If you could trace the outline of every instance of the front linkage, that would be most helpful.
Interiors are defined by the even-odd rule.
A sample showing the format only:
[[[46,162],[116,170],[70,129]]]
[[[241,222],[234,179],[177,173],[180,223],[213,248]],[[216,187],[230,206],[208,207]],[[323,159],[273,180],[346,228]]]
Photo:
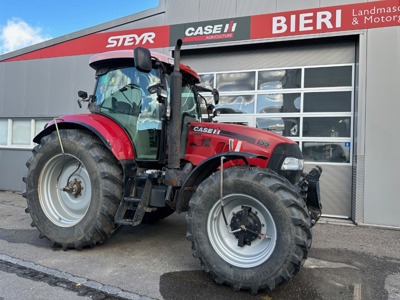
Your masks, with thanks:
[[[321,202],[319,180],[323,169],[319,166],[315,166],[309,173],[303,173],[299,183],[295,186],[300,194],[304,199],[308,208],[310,214],[311,220],[312,225],[315,225],[321,217],[322,210],[322,206]]]

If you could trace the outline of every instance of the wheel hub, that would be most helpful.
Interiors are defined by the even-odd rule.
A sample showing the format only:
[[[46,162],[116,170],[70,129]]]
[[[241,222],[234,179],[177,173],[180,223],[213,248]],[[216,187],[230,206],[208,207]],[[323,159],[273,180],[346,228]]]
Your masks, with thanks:
[[[263,225],[257,215],[257,212],[252,212],[251,207],[243,206],[241,210],[233,215],[230,224],[231,229],[234,233],[235,236],[238,240],[238,246],[243,247],[245,244],[250,246],[252,241],[256,239],[260,238],[261,229]]]
[[[80,195],[83,189],[83,187],[80,180],[79,182],[75,177],[74,181],[69,182],[67,186],[63,188],[63,192],[64,191],[72,195],[76,198]]]

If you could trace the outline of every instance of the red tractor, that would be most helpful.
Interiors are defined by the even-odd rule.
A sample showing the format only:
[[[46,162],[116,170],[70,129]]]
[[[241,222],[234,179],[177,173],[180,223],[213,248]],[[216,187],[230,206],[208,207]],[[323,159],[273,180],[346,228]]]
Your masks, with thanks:
[[[255,294],[261,289],[272,290],[282,282],[286,282],[301,269],[311,246],[312,236],[311,228],[319,219],[321,212],[319,181],[321,170],[318,166],[307,174],[303,174],[303,157],[298,145],[289,139],[264,130],[238,125],[211,122],[202,122],[201,105],[205,100],[199,93],[205,89],[200,84],[200,77],[195,71],[180,63],[181,41],[177,41],[173,59],[142,48],[136,48],[132,51],[117,51],[98,54],[91,58],[90,65],[96,72],[96,87],[93,95],[80,91],[78,102],[87,101],[90,114],[67,115],[53,120],[33,140],[38,144],[33,150],[33,157],[27,162],[28,172],[25,179],[28,210],[41,237],[45,237],[56,247],[80,249],[102,243],[115,234],[122,225],[133,225],[160,220],[175,212],[187,212],[187,238],[192,242],[193,256],[198,257],[204,270],[212,275],[217,283],[231,285],[234,290],[246,289]],[[215,102],[218,103],[218,91],[212,90]],[[208,103],[207,108],[210,116],[214,107]]]

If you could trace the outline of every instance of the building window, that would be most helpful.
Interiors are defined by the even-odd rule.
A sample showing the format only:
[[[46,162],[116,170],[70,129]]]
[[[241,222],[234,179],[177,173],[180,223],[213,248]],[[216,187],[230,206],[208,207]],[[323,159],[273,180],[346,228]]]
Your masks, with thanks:
[[[351,130],[350,117],[303,117],[303,137],[350,137]]]
[[[299,137],[299,130],[300,118],[292,118],[286,117],[288,118],[256,118],[256,127],[266,130],[274,132],[287,137]]]
[[[280,70],[274,70],[262,71],[258,72],[258,90],[284,89],[288,89],[299,88],[301,87],[301,69],[284,69]]]
[[[300,112],[301,97],[300,93],[286,94],[279,93],[275,94],[259,94],[257,98],[257,113],[263,114],[264,113],[283,113],[296,112]]]
[[[217,89],[221,92],[233,92],[240,91],[255,90],[255,72],[231,72],[229,73],[221,73],[216,75],[216,81]]]
[[[219,104],[215,108],[223,114],[254,114],[255,102],[255,95],[225,95],[220,97]]]
[[[21,145],[28,146],[31,144],[31,121],[29,120],[13,120],[12,123],[12,134],[11,143],[12,145],[21,146]]]
[[[38,133],[44,129],[45,124],[49,122],[49,119],[4,119],[0,119],[0,148],[5,148],[30,149],[34,147],[33,139]]]
[[[305,74],[304,87],[307,88],[330,87],[346,87],[352,86],[352,66],[335,66],[331,67],[323,67],[305,68]]]
[[[5,146],[7,145],[8,137],[8,119],[0,119],[0,146]]]
[[[351,112],[352,96],[352,91],[344,91],[342,92],[318,92],[304,93],[304,113],[311,112]]]
[[[346,163],[350,163],[350,143],[346,142],[339,143],[309,142],[303,142],[303,155],[305,160],[319,162],[325,162]]]
[[[35,120],[35,130],[34,134],[35,136],[41,132],[45,127],[45,125],[50,121],[48,120]]]
[[[233,123],[241,123],[245,122],[251,126],[274,132],[290,138],[299,144],[307,162],[351,164],[353,133],[354,64],[349,64],[343,65],[315,66],[306,66],[290,68],[253,70],[243,70],[236,72],[217,72],[201,74],[202,84],[211,88],[217,88],[220,93],[220,102],[215,108],[222,114],[215,119],[220,122]],[[212,95],[205,92],[204,96],[208,99]]]

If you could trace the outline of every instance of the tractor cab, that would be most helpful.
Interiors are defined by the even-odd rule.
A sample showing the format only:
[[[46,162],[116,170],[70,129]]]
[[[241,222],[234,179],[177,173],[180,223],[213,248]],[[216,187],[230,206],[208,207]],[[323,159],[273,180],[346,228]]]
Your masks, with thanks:
[[[98,113],[104,115],[118,123],[129,135],[135,150],[135,157],[137,161],[160,161],[164,160],[166,131],[165,121],[170,118],[170,93],[172,66],[170,60],[159,54],[151,55],[151,67],[147,70],[135,66],[133,62],[132,50],[114,58],[112,53],[106,53],[93,57],[90,64],[96,71],[97,80],[94,93],[90,98],[89,108],[92,113]],[[184,65],[183,70],[190,70],[184,74],[181,86],[181,115],[189,116],[194,121],[201,121],[200,107],[195,84],[199,82],[199,75]],[[107,60],[107,67],[103,66]]]

